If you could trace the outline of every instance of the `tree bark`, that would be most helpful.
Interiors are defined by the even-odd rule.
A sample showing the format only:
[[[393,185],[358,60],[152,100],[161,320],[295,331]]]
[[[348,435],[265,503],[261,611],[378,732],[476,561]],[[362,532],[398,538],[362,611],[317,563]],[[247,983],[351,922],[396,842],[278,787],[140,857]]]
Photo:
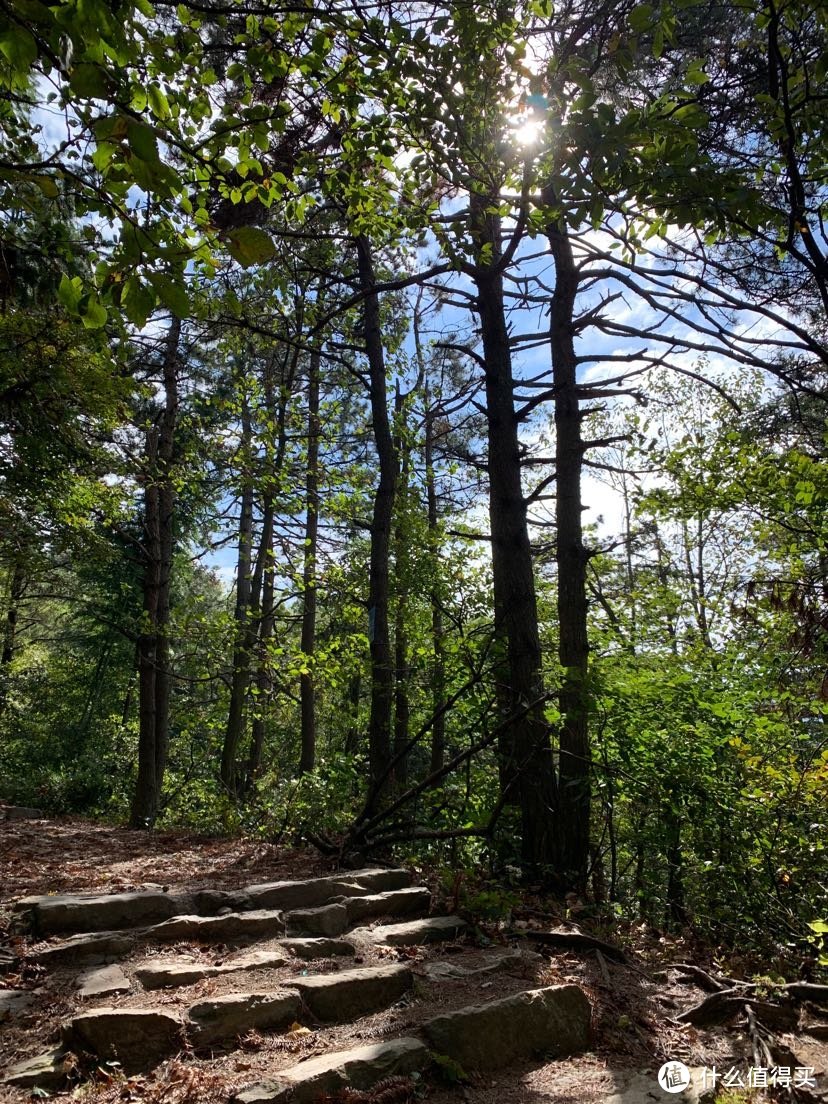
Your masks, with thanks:
[[[432,580],[430,591],[432,647],[433,653],[432,680],[432,712],[435,718],[432,728],[430,763],[430,773],[439,770],[443,765],[445,754],[445,715],[443,709],[445,701],[445,654],[443,616],[438,575],[438,510],[433,451],[434,445],[434,412],[431,407],[428,386],[426,384],[425,401],[426,406],[425,421],[425,455],[427,508],[429,544],[433,562],[431,566]]]
[[[586,571],[588,556],[583,543],[581,477],[584,450],[577,383],[573,320],[579,278],[565,224],[558,222],[546,227],[557,278],[551,306],[550,338],[553,376],[556,441],[556,553],[558,584],[559,658],[562,669],[562,684],[559,697],[561,717],[559,748],[559,798],[557,822],[559,854],[559,874],[566,886],[580,892],[585,890],[590,849],[591,760],[590,755]],[[557,199],[551,185],[544,189],[544,204],[554,208]]]
[[[243,733],[245,704],[249,680],[250,657],[249,650],[249,621],[251,617],[253,517],[254,509],[252,472],[250,471],[252,430],[249,406],[245,396],[242,407],[242,427],[241,452],[244,469],[240,508],[235,611],[234,616],[235,633],[231,676],[230,699],[221,760],[220,777],[226,792],[232,797],[237,797],[237,756]]]
[[[500,256],[500,218],[486,209],[498,206],[494,197],[472,194],[471,211],[479,246],[475,276],[485,367],[493,581],[496,636],[500,642],[499,703],[503,717],[513,715],[542,698],[543,689],[534,574],[528,527],[526,502],[522,491],[520,447],[514,401],[510,344],[505,318],[502,277],[497,262]],[[557,796],[553,762],[542,704],[529,709],[506,729],[506,739],[500,742],[501,782],[505,796],[514,796],[520,804],[522,864],[527,872],[541,873],[553,863],[555,855],[553,819]]]
[[[392,520],[397,484],[397,461],[389,419],[385,363],[380,324],[380,314],[371,247],[367,237],[360,235],[356,240],[359,279],[362,291],[366,293],[363,304],[363,334],[369,367],[371,416],[379,469],[379,478],[375,494],[371,530],[368,607],[371,666],[371,691],[369,733],[369,772],[374,804],[380,802],[387,785],[387,769],[391,759],[391,718],[393,695],[393,672],[389,634],[389,557]]]
[[[130,827],[150,829],[157,820],[168,748],[170,688],[169,637],[170,591],[174,538],[174,512],[175,496],[172,477],[178,407],[178,362],[181,326],[180,320],[173,319],[167,336],[162,367],[165,398],[159,421],[148,429],[145,450],[143,537],[141,548],[143,575],[142,627],[137,646],[139,723],[138,771],[130,818]]]
[[[306,513],[303,572],[303,607],[301,637],[301,646],[306,670],[300,676],[301,726],[301,749],[299,772],[304,773],[314,768],[316,755],[316,706],[313,665],[316,631],[317,593],[316,589],[319,509],[319,443],[320,429],[319,402],[320,378],[320,354],[315,350],[310,356],[308,386],[308,432],[306,486]]]
[[[409,741],[410,706],[408,688],[409,672],[407,627],[409,562],[403,510],[397,509],[394,540],[395,554],[395,628],[394,733],[393,752],[396,762],[395,771],[395,783],[398,788],[406,788],[408,775],[408,755],[404,753]],[[400,388],[397,382],[395,405],[397,438],[395,447],[400,461],[401,495],[403,504],[407,496],[410,459],[406,436],[404,404]]]

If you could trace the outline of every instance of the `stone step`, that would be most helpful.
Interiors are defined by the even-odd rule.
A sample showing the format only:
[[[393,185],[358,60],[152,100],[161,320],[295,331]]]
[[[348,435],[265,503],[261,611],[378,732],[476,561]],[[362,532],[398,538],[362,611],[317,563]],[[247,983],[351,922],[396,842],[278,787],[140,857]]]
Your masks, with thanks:
[[[62,1088],[66,1080],[65,1063],[66,1052],[62,1047],[50,1050],[19,1062],[10,1067],[0,1083],[14,1087],[40,1089],[44,1091]]]
[[[77,979],[78,996],[83,999],[98,999],[131,991],[131,984],[121,968],[116,965],[109,965],[95,968],[87,971]]]
[[[285,914],[285,932],[289,935],[308,935],[334,937],[340,935],[348,925],[348,914],[344,903],[333,903],[319,907],[291,911]]]
[[[427,1048],[416,1038],[400,1038],[395,1040],[339,1052],[310,1059],[284,1071],[274,1080],[253,1085],[238,1092],[232,1099],[234,1104],[307,1104],[318,1099],[324,1094],[332,1094],[343,1088],[367,1090],[386,1078],[408,1074],[424,1068],[429,1062]]]
[[[385,1008],[399,1000],[413,985],[413,976],[409,966],[395,964],[387,966],[369,967],[313,976],[294,978],[281,982],[285,987],[298,990],[306,1008],[314,1019],[324,1022],[349,1022]]]
[[[159,889],[113,894],[64,894],[24,898],[13,905],[16,926],[27,926],[40,937],[63,933],[85,933],[142,927],[183,915],[211,916],[225,908],[234,912],[256,910],[286,910],[317,907],[333,899],[379,893],[410,886],[412,877],[406,870],[377,868],[301,881],[284,881],[253,885],[236,892],[201,890],[190,893],[169,893]]]
[[[588,999],[579,985],[570,984],[525,991],[485,1004],[467,1007],[435,1018],[424,1025],[423,1030],[434,1051],[450,1058],[467,1071],[499,1068],[522,1058],[541,1055],[559,1058],[585,1049],[589,1046],[591,1009]]]
[[[358,944],[367,943],[382,946],[415,946],[434,942],[449,941],[455,938],[464,931],[467,926],[465,921],[455,916],[440,916],[403,923],[373,927],[356,928],[349,933],[349,939]]]
[[[543,960],[541,955],[514,949],[504,949],[488,954],[484,963],[472,969],[453,962],[438,961],[428,962],[423,965],[423,973],[427,979],[436,981],[481,978],[498,971],[518,968],[524,965],[537,965]]]
[[[30,991],[0,989],[0,1023],[23,1014],[32,1004],[34,997]]]
[[[115,961],[129,954],[139,940],[139,931],[113,931],[109,932],[78,934],[31,953],[29,957],[36,963],[48,967],[59,965],[65,962],[78,963],[103,963]]]
[[[294,957],[307,960],[344,956],[352,956],[356,953],[354,945],[350,941],[327,938],[307,937],[309,938],[289,938],[280,940],[279,945]]]
[[[134,1008],[100,1008],[74,1017],[62,1029],[62,1041],[67,1048],[90,1052],[102,1060],[117,1060],[126,1073],[141,1072],[181,1050],[185,1043],[183,1024],[177,1016],[163,1011]]]
[[[169,987],[182,987],[194,984],[200,980],[225,974],[263,969],[274,969],[285,965],[289,961],[289,957],[285,952],[258,950],[230,959],[219,965],[213,965],[185,958],[150,960],[138,965],[135,970],[136,978],[146,990],[151,990]]]
[[[374,868],[300,882],[284,881],[250,886],[239,895],[249,901],[248,907],[289,910],[312,908],[322,905],[337,897],[349,897],[372,893],[379,893],[411,886],[412,876],[406,869],[396,869]]]
[[[111,962],[128,955],[139,942],[200,941],[213,941],[230,943],[276,937],[284,934],[284,917],[280,911],[256,910],[211,917],[192,915],[177,916],[150,927],[108,932],[79,934],[36,951],[31,956],[34,961],[46,966],[64,962]]]
[[[301,1012],[301,1000],[298,993],[291,991],[277,991],[270,993],[250,993],[221,996],[200,1002],[189,1009],[188,1015],[187,1032],[194,1046],[203,1047],[246,1034],[250,1030],[283,1030],[298,1019]]]
[[[141,937],[155,941],[196,941],[235,942],[240,940],[269,938],[285,934],[284,914],[279,911],[263,909],[243,912],[233,912],[213,917],[204,917],[197,915],[179,915],[141,932]]]
[[[101,1059],[117,1059],[128,1073],[148,1069],[188,1044],[199,1049],[229,1040],[253,1030],[281,1031],[302,1018],[325,1022],[349,1022],[393,1004],[412,986],[413,976],[408,966],[395,964],[282,980],[273,991],[232,993],[198,1001],[189,1007],[181,1019],[177,1013],[137,1008],[99,1008],[76,1016],[63,1027],[63,1044],[92,1053]]]
[[[419,916],[428,914],[431,906],[431,893],[426,887],[410,887],[382,893],[350,898],[344,902],[347,913],[347,924],[350,926],[358,922],[385,916]]]

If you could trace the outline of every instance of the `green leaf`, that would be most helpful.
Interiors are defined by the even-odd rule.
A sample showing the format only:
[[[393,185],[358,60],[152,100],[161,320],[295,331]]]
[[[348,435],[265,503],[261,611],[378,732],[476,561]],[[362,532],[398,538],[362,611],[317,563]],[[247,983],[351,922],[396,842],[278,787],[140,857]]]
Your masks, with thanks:
[[[270,236],[263,230],[253,227],[239,227],[232,230],[226,235],[227,247],[232,257],[245,268],[267,261],[275,255],[275,246]]]
[[[162,303],[180,318],[186,318],[190,311],[190,300],[185,286],[175,281],[166,275],[153,273],[149,277],[151,283]]]
[[[83,63],[73,67],[69,81],[71,89],[79,96],[85,98],[92,98],[105,99],[109,96],[111,89],[111,84],[105,71],[98,65]]]
[[[83,294],[82,289],[82,282],[80,277],[71,278],[67,275],[63,273],[57,292],[59,301],[71,312],[76,312]]]
[[[632,29],[638,32],[642,32],[648,29],[651,25],[653,13],[653,9],[650,4],[644,3],[633,8],[628,17],[629,23]]]
[[[81,315],[81,319],[85,328],[90,329],[98,329],[104,326],[108,317],[106,308],[95,298],[90,297],[85,310]]]
[[[150,163],[158,163],[159,157],[156,136],[149,126],[130,120],[127,135],[130,148],[135,155],[143,161]]]
[[[27,70],[33,65],[37,58],[38,53],[36,43],[32,35],[23,27],[15,26],[0,35],[0,50],[14,67],[21,70]]]
[[[165,94],[157,85],[151,85],[148,90],[148,99],[150,108],[152,112],[158,119],[164,120],[170,117],[170,110],[169,103]]]
[[[32,176],[31,179],[40,189],[44,196],[51,199],[59,197],[59,188],[57,182],[53,177],[47,176],[41,176]]]
[[[152,290],[141,282],[139,278],[133,276],[126,281],[121,298],[121,305],[129,321],[140,329],[144,326],[155,305],[156,298]]]

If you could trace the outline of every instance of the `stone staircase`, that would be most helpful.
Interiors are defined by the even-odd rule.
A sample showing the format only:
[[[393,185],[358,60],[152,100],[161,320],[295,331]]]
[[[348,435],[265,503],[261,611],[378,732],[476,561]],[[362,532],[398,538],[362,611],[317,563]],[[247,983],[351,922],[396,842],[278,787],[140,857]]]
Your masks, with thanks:
[[[508,947],[479,952],[462,945],[467,924],[456,916],[429,915],[432,896],[402,869],[372,869],[334,876],[248,886],[238,891],[165,892],[163,888],[107,895],[61,895],[23,899],[14,905],[15,926],[35,940],[26,961],[43,969],[56,994],[65,993],[59,1046],[11,1066],[1,1082],[10,1093],[64,1087],[75,1056],[92,1056],[98,1063],[117,1062],[125,1075],[144,1073],[170,1057],[207,1065],[240,1053],[246,1039],[277,1036],[286,1044],[245,1065],[255,1067],[249,1084],[232,1084],[223,1098],[239,1104],[309,1102],[344,1088],[366,1090],[386,1078],[422,1074],[435,1062],[453,1061],[465,1071],[496,1068],[530,1056],[564,1057],[588,1046],[591,1010],[584,992],[575,984],[525,988],[527,976],[534,981],[540,959]],[[298,1042],[312,1035],[315,1051],[297,1062]],[[485,1000],[496,973],[498,999]],[[365,1045],[373,1033],[382,1037]]]

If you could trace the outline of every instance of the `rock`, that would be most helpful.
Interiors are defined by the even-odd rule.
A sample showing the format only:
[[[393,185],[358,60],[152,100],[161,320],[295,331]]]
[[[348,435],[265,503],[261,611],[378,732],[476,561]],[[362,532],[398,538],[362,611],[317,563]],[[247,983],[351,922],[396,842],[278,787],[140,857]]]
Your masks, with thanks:
[[[254,993],[222,996],[198,1003],[189,1009],[188,1032],[195,1046],[203,1046],[243,1034],[252,1029],[280,1030],[289,1026],[300,1014],[301,1002],[298,994],[293,992],[277,992],[268,994]]]
[[[522,992],[487,1004],[468,1007],[438,1017],[425,1024],[423,1029],[435,1052],[450,1057],[466,1070],[500,1068],[520,1058],[541,1054],[562,1057],[586,1048],[589,1041],[591,1009],[584,992],[576,985],[562,985]]]
[[[324,1093],[333,1093],[345,1087],[361,1090],[369,1089],[378,1082],[390,1077],[405,1075],[425,1067],[428,1062],[428,1053],[422,1042],[413,1038],[401,1038],[392,1041],[356,1048],[311,1059],[286,1070],[275,1080],[251,1086],[241,1091],[233,1097],[234,1104],[305,1104],[318,1099]]]
[[[76,935],[35,952],[30,956],[38,963],[49,966],[66,961],[95,961],[102,962],[122,957],[129,954],[139,937],[138,932],[103,932],[99,933]]]
[[[716,1089],[711,1085],[705,1085],[704,1067],[690,1068],[691,1084],[680,1093],[669,1093],[661,1088],[657,1080],[657,1071],[645,1074],[638,1074],[625,1070],[614,1073],[619,1091],[603,1098],[603,1104],[653,1104],[661,1102],[678,1101],[682,1104],[712,1104],[716,1095]]]
[[[801,1029],[802,1032],[816,1039],[828,1041],[828,1023],[822,1022],[818,1023],[805,1024]]]
[[[66,1074],[64,1068],[65,1051],[61,1048],[57,1048],[25,1060],[10,1067],[2,1080],[3,1084],[24,1088],[37,1088],[45,1090],[60,1089],[66,1081]]]
[[[347,912],[348,925],[367,919],[383,916],[406,916],[427,914],[431,905],[431,895],[428,889],[421,887],[411,887],[379,894],[348,898],[345,903]]]
[[[377,945],[400,946],[417,945],[454,939],[468,925],[463,920],[455,916],[436,917],[404,923],[373,928],[358,928],[349,933],[349,938],[356,942],[368,942]]]
[[[261,908],[276,908],[284,910],[313,908],[329,902],[333,897],[352,897],[372,892],[377,893],[410,886],[411,876],[407,871],[399,869],[368,869],[347,874],[330,876],[302,881],[284,881],[254,885],[249,887],[236,897],[238,907]]]
[[[63,1029],[63,1041],[68,1047],[85,1049],[103,1060],[112,1059],[119,1061],[125,1072],[138,1072],[149,1068],[178,1051],[183,1044],[181,1021],[171,1014],[155,1010],[102,1008],[74,1017]]]
[[[165,920],[179,912],[186,911],[186,899],[155,891],[102,895],[61,895],[27,898],[17,902],[14,907],[15,913],[28,915],[34,932],[42,936],[74,932],[78,933],[139,927]]]
[[[151,928],[145,933],[148,937],[159,941],[182,940],[235,941],[250,938],[270,937],[284,934],[284,921],[282,912],[267,910],[256,910],[242,913],[233,913],[211,917],[188,915],[177,916]]]
[[[285,917],[286,933],[290,935],[297,935],[306,934],[332,937],[341,934],[348,925],[348,913],[345,905],[336,903],[316,908],[290,911]]]
[[[293,978],[282,983],[287,987],[298,990],[306,1006],[315,1019],[325,1022],[348,1022],[387,1007],[396,1001],[412,987],[412,972],[405,964],[348,970],[337,973],[306,977]]]
[[[43,811],[37,808],[27,807],[21,807],[2,804],[0,807],[0,820],[9,820],[44,819],[44,815]]]
[[[211,916],[230,913],[236,911],[235,904],[237,894],[228,891],[207,889],[196,891],[191,895],[192,911],[199,915]]]
[[[31,992],[19,990],[0,990],[0,1023],[23,1013],[32,1003],[34,998]]]
[[[129,981],[121,968],[116,965],[110,965],[97,968],[86,972],[78,979],[77,984],[79,991],[78,996],[85,999],[105,997],[131,991],[131,986]]]
[[[303,959],[327,958],[337,956],[354,956],[355,948],[350,942],[327,938],[288,938],[280,941],[280,946],[293,956]]]
[[[535,954],[526,954],[517,950],[506,950],[486,957],[490,960],[480,966],[472,968],[465,967],[456,963],[439,961],[424,964],[423,973],[428,979],[443,980],[465,979],[484,976],[505,969],[517,968],[526,964],[535,965],[542,962],[542,957]]]
[[[276,951],[256,951],[226,961],[220,965],[216,965],[185,959],[164,959],[152,961],[140,965],[136,968],[135,976],[145,989],[155,989],[167,987],[181,987],[193,984],[202,979],[223,974],[261,969],[279,968],[287,963],[288,957],[284,953]]]

